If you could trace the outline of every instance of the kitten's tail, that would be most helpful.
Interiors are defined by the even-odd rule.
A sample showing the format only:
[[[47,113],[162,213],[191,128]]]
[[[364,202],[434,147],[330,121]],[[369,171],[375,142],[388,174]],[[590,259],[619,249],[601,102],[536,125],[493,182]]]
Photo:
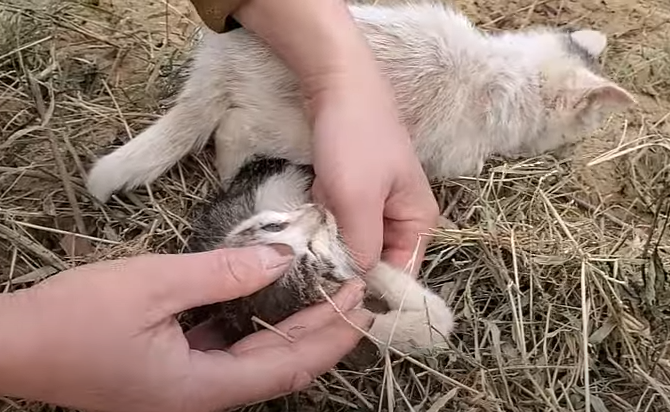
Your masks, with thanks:
[[[123,189],[130,190],[151,183],[191,152],[202,149],[217,126],[219,119],[216,113],[209,113],[216,105],[191,102],[179,102],[154,124],[123,146],[98,160],[89,172],[86,189],[101,202],[106,202],[113,193]]]

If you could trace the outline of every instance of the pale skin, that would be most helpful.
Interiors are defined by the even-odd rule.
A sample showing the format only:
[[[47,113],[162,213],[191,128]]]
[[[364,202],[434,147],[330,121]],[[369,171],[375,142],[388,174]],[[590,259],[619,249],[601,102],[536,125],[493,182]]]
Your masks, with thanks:
[[[276,280],[292,260],[292,255],[284,250],[266,247],[217,250],[200,254],[150,255],[83,266],[63,272],[34,287],[0,297],[0,395],[18,397],[86,410],[105,412],[208,411],[269,399],[305,388],[316,377],[333,367],[362,337],[329,302],[303,310],[274,327],[293,340],[266,329],[250,336],[230,347],[204,351],[193,348],[212,345],[198,340],[199,336],[185,335],[174,316],[189,308],[232,299],[250,294]],[[359,284],[349,284],[335,296],[334,302],[347,319],[364,330],[370,326],[373,314],[354,307],[361,301],[364,288]]]
[[[197,336],[185,336],[175,320],[175,314],[192,307],[233,299],[256,291],[279,277],[291,258],[272,249],[232,249],[189,255],[151,255],[78,267],[24,291],[0,295],[0,393],[88,410],[153,412],[208,411],[268,399],[304,388],[316,377],[332,367],[359,342],[361,334],[327,303],[302,311],[275,327],[293,337],[292,343],[272,331],[258,332],[232,347],[211,351],[198,351]],[[371,268],[381,258],[403,268],[414,254],[421,261],[427,240],[417,243],[419,236],[437,223],[438,210],[407,133],[398,118],[389,82],[381,75],[362,35],[358,32],[342,0],[248,0],[235,15],[239,22],[265,39],[299,76],[313,121],[316,177],[313,194],[336,215],[348,244],[363,268]],[[371,313],[353,308],[362,300],[362,286],[347,285],[333,300],[350,321],[364,329],[370,326]]]

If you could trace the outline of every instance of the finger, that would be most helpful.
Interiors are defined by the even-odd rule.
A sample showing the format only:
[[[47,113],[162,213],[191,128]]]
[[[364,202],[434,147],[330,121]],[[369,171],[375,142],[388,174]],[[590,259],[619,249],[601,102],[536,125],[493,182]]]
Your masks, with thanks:
[[[342,320],[336,320],[330,324],[307,336],[293,344],[262,348],[236,356],[223,352],[195,352],[192,359],[192,382],[200,389],[200,398],[214,400],[213,408],[232,407],[247,403],[270,399],[304,389],[316,378],[333,367],[356,346],[362,336],[358,331]],[[372,314],[364,310],[355,310],[346,314],[352,322],[363,329],[368,329],[372,321]]]
[[[135,286],[140,292],[146,294],[143,300],[164,315],[177,313],[191,308],[247,296],[270,284],[282,275],[289,265],[293,256],[288,247],[280,245],[275,247],[261,246],[242,248],[220,249],[202,253],[175,255],[150,255],[138,258],[124,267],[124,272],[140,283]]]
[[[345,243],[350,250],[356,264],[365,271],[369,270],[377,261],[381,252],[383,236],[383,199],[370,193],[357,193],[350,189],[342,189],[338,191],[337,196],[327,195],[325,191],[316,180],[313,190],[315,200],[324,204],[335,217]]]
[[[289,342],[285,338],[298,340],[340,317],[357,306],[363,300],[365,283],[361,282],[351,282],[342,287],[332,299],[333,303],[326,302],[315,305],[302,310],[274,326],[282,335],[272,330],[262,330],[247,337],[229,348],[229,353],[238,355],[264,347],[281,345]],[[334,309],[333,304],[340,310]]]
[[[414,276],[418,275],[428,245],[430,241],[431,237],[427,232],[420,232],[417,230],[404,230],[389,225],[385,232],[385,238],[394,240],[385,244],[381,259],[385,262],[395,267],[405,270]]]
[[[406,270],[416,276],[419,271],[428,245],[431,239],[430,230],[437,225],[439,214],[439,208],[424,174],[416,179],[398,186],[397,190],[387,203],[385,211],[384,244],[384,249],[382,253],[382,259],[392,265]]]

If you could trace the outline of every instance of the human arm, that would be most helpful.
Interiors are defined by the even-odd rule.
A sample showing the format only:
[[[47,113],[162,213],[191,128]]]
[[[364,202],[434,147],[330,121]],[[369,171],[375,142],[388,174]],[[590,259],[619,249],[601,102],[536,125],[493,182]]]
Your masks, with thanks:
[[[247,295],[269,284],[281,275],[291,258],[263,248],[220,250],[192,255],[147,255],[130,259],[97,263],[63,272],[32,288],[10,294],[0,294],[0,395],[18,397],[86,410],[109,412],[128,410],[139,412],[203,412],[271,398],[304,388],[314,378],[333,366],[356,345],[361,335],[340,317],[329,304],[311,307],[274,326],[295,338],[293,344],[271,331],[262,331],[246,338],[226,350],[196,351],[175,320],[175,314],[190,308]],[[361,300],[362,290],[354,285],[347,288],[336,296],[336,302],[353,322],[364,328],[370,325],[369,312],[351,309]]]
[[[383,250],[385,259],[398,266],[404,266],[413,254],[419,233],[426,233],[437,221],[438,209],[425,176],[413,149],[408,132],[400,120],[390,82],[383,75],[365,38],[358,29],[344,0],[245,0],[236,2],[234,16],[244,27],[263,38],[299,79],[313,126],[314,167],[317,175],[314,187],[314,195],[333,212],[342,228],[345,240],[364,269],[369,269],[375,264]],[[229,5],[225,0],[191,0],[195,3]],[[423,238],[416,257],[422,259],[427,239]],[[209,19],[209,24],[216,26],[217,19]]]

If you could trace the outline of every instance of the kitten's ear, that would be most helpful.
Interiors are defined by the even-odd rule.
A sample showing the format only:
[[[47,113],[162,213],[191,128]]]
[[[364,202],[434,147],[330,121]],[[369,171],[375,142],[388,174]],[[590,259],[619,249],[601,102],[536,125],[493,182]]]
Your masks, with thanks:
[[[567,90],[568,96],[566,96],[570,106],[580,112],[588,111],[611,112],[615,112],[622,111],[631,106],[638,103],[631,93],[611,81],[596,75],[588,71],[583,71],[575,75],[577,76],[572,87]]]
[[[611,83],[596,87],[587,91],[584,96],[583,101],[588,106],[614,111],[623,110],[637,103],[634,97],[629,92],[615,84]]]
[[[607,38],[604,33],[594,30],[580,30],[570,33],[571,39],[578,45],[589,53],[592,57],[598,57],[604,50],[607,45]]]

